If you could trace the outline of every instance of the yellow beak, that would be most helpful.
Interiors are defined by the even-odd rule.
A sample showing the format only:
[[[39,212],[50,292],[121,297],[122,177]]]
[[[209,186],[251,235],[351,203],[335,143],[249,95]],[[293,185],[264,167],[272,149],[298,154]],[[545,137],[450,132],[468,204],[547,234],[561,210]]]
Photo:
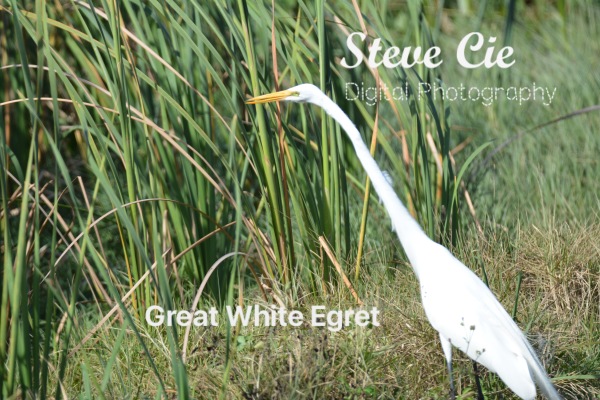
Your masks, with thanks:
[[[276,92],[255,97],[252,98],[246,101],[246,104],[258,104],[271,102],[280,101],[290,96],[296,95],[295,91],[286,90]]]

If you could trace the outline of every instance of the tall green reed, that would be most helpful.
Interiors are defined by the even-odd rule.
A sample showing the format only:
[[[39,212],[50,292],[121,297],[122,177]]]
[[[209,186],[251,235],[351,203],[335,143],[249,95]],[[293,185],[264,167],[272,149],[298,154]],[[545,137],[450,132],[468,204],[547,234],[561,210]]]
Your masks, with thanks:
[[[415,97],[420,84],[441,78],[424,70],[345,70],[339,65],[348,32],[368,28],[369,38],[381,37],[386,45],[432,45],[431,33],[419,7],[409,6],[408,26],[391,25],[373,4],[340,4],[297,2],[286,4],[242,1],[182,2],[101,1],[96,7],[84,1],[62,6],[37,0],[32,10],[14,1],[0,11],[15,59],[3,60],[3,70],[11,83],[1,107],[28,117],[2,126],[2,176],[3,284],[0,330],[0,357],[3,362],[2,392],[5,397],[20,391],[60,398],[72,348],[88,340],[80,322],[86,313],[102,314],[109,308],[121,316],[113,323],[136,334],[159,382],[159,393],[166,391],[166,384],[137,325],[150,305],[157,303],[169,309],[190,306],[193,291],[223,254],[242,252],[218,267],[208,281],[207,292],[219,304],[243,302],[243,288],[250,276],[266,298],[273,291],[291,303],[300,302],[298,289],[306,283],[311,290],[325,294],[337,275],[317,239],[324,235],[338,258],[347,262],[357,257],[351,203],[364,198],[364,210],[377,205],[367,193],[365,177],[341,129],[323,113],[309,106],[245,106],[245,98],[302,82],[315,82],[347,111],[369,143],[374,129],[379,129],[375,154],[397,180],[394,184],[413,213],[431,236],[443,241],[457,234],[457,182],[448,156],[451,144],[445,105],[428,97]],[[410,95],[406,101],[381,104],[377,121],[372,106],[345,98],[347,81],[409,85]],[[179,328],[166,328],[174,383],[181,398],[189,396]],[[114,365],[110,361],[99,389],[107,386]],[[94,386],[84,365],[82,379]],[[363,226],[367,223],[367,212],[360,216]]]

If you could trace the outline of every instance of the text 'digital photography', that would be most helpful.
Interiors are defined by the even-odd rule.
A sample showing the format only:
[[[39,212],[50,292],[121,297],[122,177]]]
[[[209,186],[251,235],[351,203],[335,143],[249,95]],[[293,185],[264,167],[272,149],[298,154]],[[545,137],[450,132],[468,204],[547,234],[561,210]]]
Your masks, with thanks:
[[[596,0],[276,0],[0,0],[0,399],[206,399],[599,400],[600,386],[600,1]]]

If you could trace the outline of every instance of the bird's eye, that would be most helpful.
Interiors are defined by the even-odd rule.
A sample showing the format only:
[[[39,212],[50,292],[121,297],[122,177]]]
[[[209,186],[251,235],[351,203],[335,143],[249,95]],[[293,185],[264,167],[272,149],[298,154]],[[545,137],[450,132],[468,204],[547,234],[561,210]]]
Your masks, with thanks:
[[[295,96],[297,97],[300,96],[300,92],[292,92],[293,93],[290,95]]]

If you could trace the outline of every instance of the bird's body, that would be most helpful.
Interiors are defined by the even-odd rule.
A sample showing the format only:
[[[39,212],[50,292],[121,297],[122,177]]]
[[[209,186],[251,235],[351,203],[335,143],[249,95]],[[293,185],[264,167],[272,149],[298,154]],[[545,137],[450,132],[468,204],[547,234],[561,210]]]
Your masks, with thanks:
[[[474,360],[497,374],[514,393],[526,400],[534,400],[536,393],[535,381],[548,399],[555,400],[560,398],[534,351],[521,331],[487,286],[469,269],[452,255],[447,249],[429,238],[410,214],[371,155],[356,127],[343,111],[313,84],[302,84],[287,90],[250,99],[249,104],[276,101],[308,102],[321,107],[339,123],[351,141],[358,157],[388,213],[400,241],[419,281],[423,307],[433,328],[438,331],[451,376],[451,350],[454,345]]]
[[[529,370],[527,356],[531,363],[536,363],[522,333],[485,284],[469,269],[452,256],[448,250],[439,245],[427,247],[427,251],[423,253],[423,264],[432,266],[435,272],[421,274],[420,284],[422,303],[429,321],[438,332],[447,358],[449,358],[450,344],[467,354],[471,358],[497,374],[517,395],[524,399],[534,399],[536,392],[535,386]]]

